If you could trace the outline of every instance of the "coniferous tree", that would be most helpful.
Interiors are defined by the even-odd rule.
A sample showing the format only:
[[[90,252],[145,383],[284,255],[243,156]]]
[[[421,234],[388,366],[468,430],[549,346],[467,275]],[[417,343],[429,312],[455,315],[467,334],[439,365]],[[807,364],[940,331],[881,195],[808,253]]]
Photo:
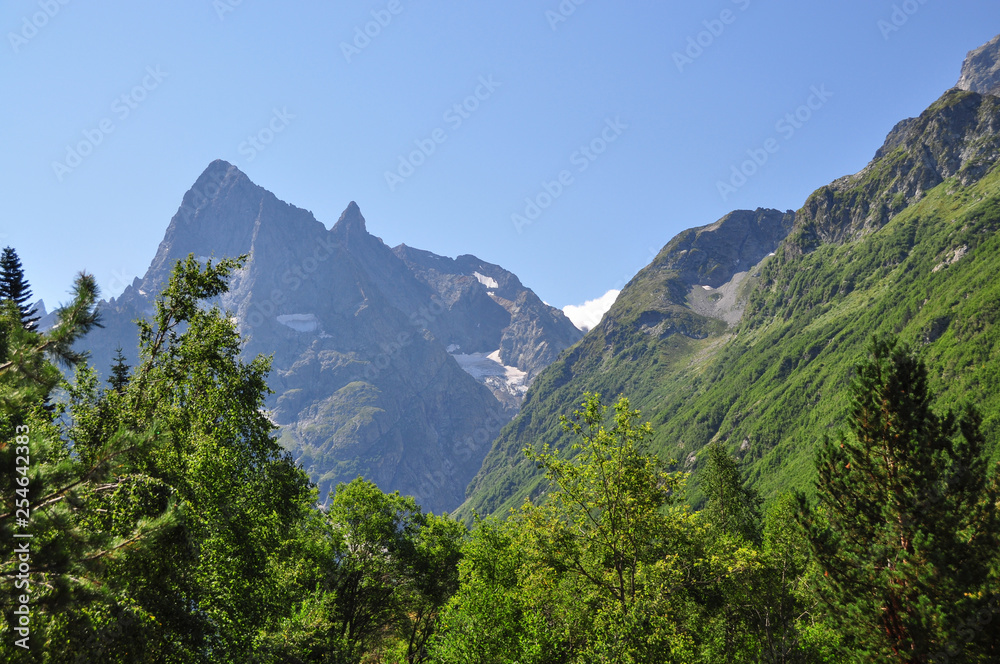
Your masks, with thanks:
[[[123,392],[128,382],[130,375],[130,366],[128,365],[121,346],[116,347],[116,354],[114,358],[110,376],[108,382],[112,388],[119,393]]]
[[[799,516],[821,572],[818,590],[844,639],[843,646],[865,661],[924,662],[996,662],[996,634],[1000,629],[1000,616],[995,610],[998,590],[988,582],[999,544],[996,472],[990,473],[984,455],[977,413],[936,415],[932,410],[926,366],[907,349],[891,341],[875,339],[870,346],[870,355],[857,369],[850,415],[850,434],[826,440],[818,457],[817,507],[813,508],[801,494]]]
[[[716,443],[708,446],[708,458],[705,468],[700,475],[701,486],[707,498],[705,513],[711,525],[719,531],[743,537],[746,541],[758,543],[760,539],[761,515],[760,508],[762,501],[756,491],[746,487],[737,460],[728,454],[720,444]]]
[[[0,300],[12,300],[19,309],[22,325],[27,329],[34,329],[39,319],[35,311],[29,304],[32,295],[29,284],[25,278],[21,262],[15,250],[8,246],[3,249],[0,255]]]
[[[714,550],[725,551],[731,547],[759,544],[760,536],[760,499],[755,491],[746,487],[737,460],[728,453],[720,443],[712,443],[704,452],[708,456],[697,478],[708,501],[700,514],[706,520]],[[755,625],[751,611],[755,594],[759,594],[761,570],[755,564],[708,586],[703,592],[705,604],[709,606],[711,618],[703,640],[710,644],[707,648],[712,654],[706,659],[710,662],[756,661]]]
[[[96,495],[114,490],[120,481],[115,471],[123,456],[147,444],[149,436],[119,434],[107,440],[85,460],[72,457],[68,443],[60,434],[56,414],[43,406],[63,376],[45,356],[55,356],[73,365],[81,356],[66,353],[66,347],[95,326],[97,290],[90,275],[80,275],[75,285],[73,302],[57,311],[57,324],[44,336],[20,326],[20,313],[12,301],[0,302],[0,328],[4,333],[4,351],[0,367],[0,464],[9,471],[0,474],[0,537],[6,542],[22,542],[20,552],[13,544],[0,557],[0,636],[0,661],[61,661],[57,653],[45,652],[46,635],[62,632],[83,620],[82,607],[113,595],[120,586],[120,579],[103,577],[101,570],[127,547],[139,548],[175,516],[171,513],[116,533],[95,531],[88,523]],[[15,629],[23,623],[14,613],[27,599],[31,606],[30,629]],[[30,575],[25,575],[21,566],[30,555]]]
[[[263,413],[267,359],[239,360],[240,339],[228,317],[201,304],[225,290],[227,278],[242,261],[223,261],[203,267],[192,257],[176,266],[150,320],[141,322],[140,363],[121,390],[102,390],[96,374],[73,348],[75,342],[98,323],[94,277],[80,275],[74,301],[58,312],[58,324],[44,335],[22,328],[14,302],[0,302],[0,328],[8,333],[6,359],[0,362],[0,465],[13,470],[0,474],[0,539],[9,543],[15,533],[31,534],[30,653],[15,644],[15,612],[26,591],[18,586],[21,561],[12,545],[0,559],[0,661],[189,662],[271,662],[257,657],[255,641],[266,628],[276,629],[292,610],[284,580],[302,561],[285,555],[315,499],[305,475],[286,456],[271,435],[273,426]],[[61,383],[70,398],[50,412],[41,407],[64,377],[51,360],[78,366],[74,383]]]

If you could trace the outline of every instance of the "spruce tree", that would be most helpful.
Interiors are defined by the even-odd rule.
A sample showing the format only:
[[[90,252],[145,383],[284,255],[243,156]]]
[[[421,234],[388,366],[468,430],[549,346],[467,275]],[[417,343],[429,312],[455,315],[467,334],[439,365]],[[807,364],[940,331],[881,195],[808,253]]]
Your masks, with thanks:
[[[29,284],[25,278],[21,262],[15,250],[8,246],[3,249],[0,255],[0,300],[12,300],[19,309],[22,325],[28,330],[34,329],[39,318],[29,303],[32,296]]]
[[[998,550],[997,474],[987,467],[978,414],[968,409],[962,415],[933,413],[926,366],[906,348],[888,340],[873,340],[869,356],[857,369],[850,412],[850,434],[826,440],[818,457],[817,507],[812,508],[801,494],[799,519],[804,527],[820,571],[817,588],[844,638],[843,645],[863,660],[917,663],[997,661],[995,635],[1000,629],[1000,616],[993,610],[999,595],[989,580]]]
[[[733,457],[718,443],[713,443],[707,447],[708,458],[704,469],[700,475],[700,482],[707,499],[705,511],[709,523],[719,532],[740,536],[749,542],[759,543],[760,538],[761,516],[760,508],[762,501],[756,491],[745,486],[738,460]]]
[[[93,615],[84,609],[113,596],[122,585],[121,580],[104,576],[104,568],[127,548],[136,549],[151,541],[150,535],[175,518],[173,513],[115,532],[93,530],[92,526],[97,497],[114,492],[120,481],[118,470],[122,459],[148,442],[149,436],[117,432],[85,461],[74,455],[72,445],[61,434],[58,420],[44,405],[63,380],[63,375],[49,358],[58,358],[70,365],[81,363],[81,356],[68,351],[73,342],[95,327],[97,290],[90,275],[79,275],[72,302],[56,312],[56,325],[43,336],[20,326],[20,313],[11,301],[0,302],[0,330],[4,330],[6,355],[0,363],[0,466],[8,470],[0,474],[0,539],[11,544],[0,555],[0,633],[0,661],[67,661],[68,653],[55,650],[66,630],[87,622]],[[15,608],[30,601],[30,629],[13,613]],[[22,573],[27,555],[30,559],[30,575]]]
[[[128,365],[121,346],[116,347],[116,354],[114,358],[108,382],[113,389],[119,393],[123,392],[130,378],[130,366]]]

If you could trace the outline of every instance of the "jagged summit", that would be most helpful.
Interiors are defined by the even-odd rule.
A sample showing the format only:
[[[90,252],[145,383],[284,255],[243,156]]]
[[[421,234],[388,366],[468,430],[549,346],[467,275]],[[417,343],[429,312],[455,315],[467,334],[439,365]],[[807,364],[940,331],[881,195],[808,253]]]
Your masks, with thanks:
[[[316,237],[327,232],[325,226],[309,212],[281,201],[270,192],[254,183],[234,165],[220,159],[210,163],[184,195],[180,206],[170,222],[154,258],[143,280],[142,290],[154,294],[165,281],[175,261],[192,253],[199,257],[233,257],[258,251],[264,246],[279,246],[291,243],[315,242]]]
[[[348,239],[360,234],[367,235],[366,221],[358,205],[355,201],[351,201],[348,205],[332,228],[333,232],[339,234]]]
[[[224,160],[218,159],[210,163],[183,197],[181,206],[178,212],[183,222],[191,223],[199,211],[203,209],[213,201],[238,186],[257,188],[242,171],[232,164]]]
[[[988,43],[969,52],[963,64],[960,78],[956,87],[962,90],[969,91],[996,96],[1000,96],[1000,34]]]
[[[281,430],[282,442],[319,485],[321,501],[336,484],[362,475],[386,489],[416,496],[425,509],[440,512],[456,507],[495,435],[520,405],[531,378],[581,336],[564,315],[548,306],[507,271],[469,255],[453,260],[412,249],[428,263],[454,269],[426,270],[405,260],[368,231],[359,206],[352,200],[331,229],[307,211],[282,201],[224,160],[215,160],[199,176],[174,215],[148,271],[115,299],[100,305],[106,328],[87,336],[85,344],[99,370],[109,367],[118,344],[125,348],[130,364],[137,363],[134,319],[150,315],[153,298],[166,281],[176,261],[193,254],[199,260],[247,255],[246,265],[231,276],[230,290],[213,303],[229,313],[244,339],[247,358],[260,354],[272,357],[268,413]]]
[[[207,176],[224,176],[232,170],[242,173],[235,165],[223,159],[216,159],[211,162],[199,178],[199,180]]]

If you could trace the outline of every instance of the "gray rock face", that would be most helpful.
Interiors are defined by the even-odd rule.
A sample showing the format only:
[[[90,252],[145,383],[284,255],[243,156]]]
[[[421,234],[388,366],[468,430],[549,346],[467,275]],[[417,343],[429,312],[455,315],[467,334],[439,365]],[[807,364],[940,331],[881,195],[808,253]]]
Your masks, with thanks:
[[[503,364],[525,372],[528,381],[554,361],[560,352],[580,339],[583,335],[562,312],[545,304],[513,274],[501,267],[467,254],[452,260],[400,244],[394,251],[422,282],[426,284],[448,308],[427,325],[437,337],[458,353],[474,353],[499,351],[498,357]]]
[[[760,208],[756,210],[734,211],[712,224],[683,231],[664,246],[653,261],[639,272],[624,288],[609,312],[595,329],[608,340],[608,349],[612,351],[634,343],[636,330],[662,341],[676,333],[693,339],[703,339],[720,332],[740,319],[746,303],[740,296],[739,287],[746,274],[776,249],[792,228],[795,217],[794,212]]]
[[[653,264],[665,270],[673,270],[689,286],[703,285],[716,289],[730,281],[735,274],[747,271],[771,253],[787,235],[792,227],[794,220],[794,212],[760,208],[754,211],[740,210],[732,212],[710,225],[683,231],[672,239],[663,249]]]
[[[962,67],[961,75],[956,87],[966,91],[970,91],[988,95],[1000,96],[1000,34],[988,43],[968,53]]]
[[[871,162],[858,173],[841,178],[813,193],[800,211],[793,234],[799,238],[790,250],[810,250],[823,243],[839,243],[858,239],[882,227],[894,216],[924,196],[926,192],[950,178],[956,178],[961,185],[968,186],[982,178],[1000,157],[1000,98],[952,88],[918,117],[902,121],[895,126]]]
[[[234,276],[219,305],[232,313],[246,342],[245,353],[273,355],[271,411],[282,442],[319,485],[321,501],[336,484],[363,475],[385,490],[414,495],[425,509],[441,512],[457,507],[497,433],[518,409],[524,390],[512,389],[509,373],[524,384],[580,335],[563,314],[545,305],[510,272],[469,255],[454,260],[403,247],[392,250],[368,231],[359,207],[352,202],[330,230],[306,211],[280,201],[226,161],[212,162],[183,199],[146,274],[117,298],[102,304],[105,328],[83,340],[98,369],[105,372],[119,343],[133,365],[137,360],[137,335],[132,320],[150,314],[153,298],[166,282],[176,261],[193,254],[201,260],[249,254],[249,261]],[[483,370],[475,355],[495,352],[498,371]],[[506,348],[543,349],[527,356]]]

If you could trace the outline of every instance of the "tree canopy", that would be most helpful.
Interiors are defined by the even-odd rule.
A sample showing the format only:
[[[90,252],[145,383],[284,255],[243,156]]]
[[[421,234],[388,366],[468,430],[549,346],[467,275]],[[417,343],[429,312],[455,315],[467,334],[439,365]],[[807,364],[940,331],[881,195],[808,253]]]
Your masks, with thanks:
[[[15,300],[0,301],[0,465],[0,534],[9,545],[0,556],[0,655],[11,661],[343,663],[560,664],[907,662],[995,662],[1000,656],[1000,490],[997,470],[988,466],[976,411],[935,413],[925,366],[908,347],[876,339],[855,371],[847,431],[823,441],[817,460],[816,496],[782,494],[764,502],[747,483],[741,462],[721,440],[702,451],[698,480],[706,501],[701,511],[692,510],[685,492],[689,475],[648,450],[652,429],[623,396],[610,407],[593,393],[561,424],[575,439],[570,449],[527,446],[525,455],[546,472],[547,484],[515,511],[467,525],[423,510],[412,497],[386,492],[364,477],[336,487],[321,510],[315,487],[277,442],[266,409],[268,358],[243,358],[243,343],[229,314],[212,306],[244,259],[199,263],[193,256],[177,263],[148,320],[139,321],[138,363],[130,367],[121,348],[104,384],[75,344],[99,322],[95,279],[81,273],[71,302],[57,311],[55,326],[43,334],[25,325]]]

